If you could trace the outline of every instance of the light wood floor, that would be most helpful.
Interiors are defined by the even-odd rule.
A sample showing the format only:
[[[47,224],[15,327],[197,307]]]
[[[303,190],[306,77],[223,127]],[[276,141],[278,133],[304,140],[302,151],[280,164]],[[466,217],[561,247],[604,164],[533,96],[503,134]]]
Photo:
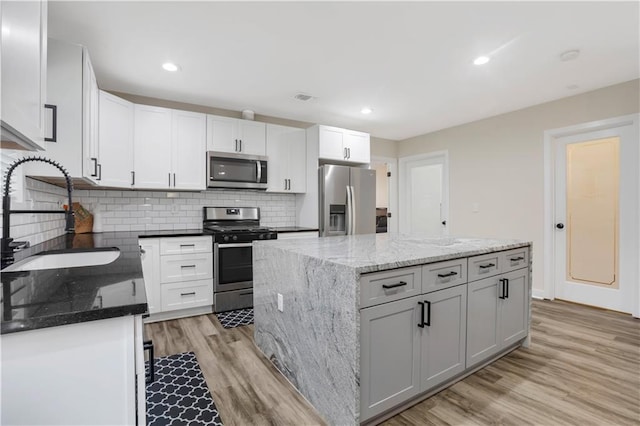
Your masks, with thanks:
[[[520,348],[487,367],[385,422],[386,426],[409,425],[480,425],[493,424],[526,425],[613,425],[640,424],[640,321],[627,315],[556,301],[552,302],[534,300],[533,305],[532,330],[532,346],[528,349]],[[157,356],[194,351],[225,425],[324,425],[323,421],[314,410],[258,351],[252,343],[253,325],[224,330],[214,315],[209,315],[146,325],[147,337],[153,339]]]

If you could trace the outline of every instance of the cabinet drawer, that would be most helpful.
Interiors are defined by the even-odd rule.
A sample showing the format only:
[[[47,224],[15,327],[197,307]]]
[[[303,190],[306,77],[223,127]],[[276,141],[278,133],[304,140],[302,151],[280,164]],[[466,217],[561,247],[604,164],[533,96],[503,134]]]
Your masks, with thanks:
[[[361,278],[360,286],[361,308],[372,306],[420,294],[422,286],[421,277],[421,273],[422,267],[417,267],[405,268],[363,275]]]
[[[161,291],[161,296],[162,310],[167,311],[197,307],[202,306],[212,305],[213,301],[213,283],[212,279],[193,281],[185,283],[175,283],[163,285]]]
[[[501,253],[503,257],[502,262],[502,273],[508,272],[526,267],[528,267],[529,263],[529,246],[521,248],[505,251]]]
[[[165,283],[189,281],[193,280],[210,279],[213,277],[213,253],[202,253],[200,254],[195,254],[173,255],[161,256],[160,275],[160,282]]]
[[[160,254],[163,255],[186,254],[191,253],[201,253],[212,252],[212,240],[210,236],[199,236],[195,237],[182,237],[162,238],[160,246]]]
[[[466,283],[467,281],[467,258],[429,264],[422,267],[422,293],[428,293],[434,291],[439,290]]]
[[[503,256],[501,252],[496,252],[483,255],[474,256],[468,258],[468,281],[470,282],[499,274],[501,271]]]

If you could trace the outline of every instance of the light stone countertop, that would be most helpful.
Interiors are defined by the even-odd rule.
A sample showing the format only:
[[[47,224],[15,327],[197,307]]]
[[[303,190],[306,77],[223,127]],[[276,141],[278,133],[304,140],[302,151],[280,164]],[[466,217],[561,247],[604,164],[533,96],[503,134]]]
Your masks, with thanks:
[[[512,239],[493,239],[479,238],[418,236],[379,234],[367,234],[363,235],[341,236],[332,237],[266,241],[258,243],[265,247],[269,246],[327,262],[341,265],[352,268],[360,274],[441,261],[522,247],[532,244],[528,241]]]

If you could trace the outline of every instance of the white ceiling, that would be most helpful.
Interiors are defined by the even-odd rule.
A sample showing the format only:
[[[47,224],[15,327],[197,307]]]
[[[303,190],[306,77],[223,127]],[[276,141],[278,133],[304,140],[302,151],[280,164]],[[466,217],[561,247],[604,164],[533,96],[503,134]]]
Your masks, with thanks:
[[[67,2],[49,1],[49,36],[87,45],[101,88],[153,97],[234,110],[252,109],[258,114],[338,126],[370,132],[374,136],[398,140],[622,82],[640,77],[639,2],[350,2]],[[581,55],[575,61],[561,62],[558,55],[569,49],[580,49]],[[183,70],[171,74],[161,69],[162,62],[175,61]],[[479,68],[471,63],[478,55],[491,55],[491,62]],[[304,103],[292,98],[301,91],[317,98]],[[370,105],[374,112],[367,116],[360,114],[361,107]]]

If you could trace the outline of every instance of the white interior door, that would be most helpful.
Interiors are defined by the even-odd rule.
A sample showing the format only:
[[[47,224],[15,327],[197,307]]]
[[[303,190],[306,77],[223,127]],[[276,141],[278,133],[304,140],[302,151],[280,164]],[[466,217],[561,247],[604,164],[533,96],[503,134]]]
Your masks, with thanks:
[[[555,159],[555,296],[561,299],[629,313],[633,313],[638,281],[638,230],[639,224],[638,201],[638,131],[636,122],[628,125],[601,130],[589,131],[557,138],[554,143]]]
[[[400,232],[406,234],[422,233],[435,236],[448,234],[448,157],[446,151],[432,154],[404,158],[400,159],[400,197],[401,201]]]
[[[381,157],[371,157],[371,168],[376,170],[376,233],[398,233],[398,195],[397,160],[393,158]],[[386,214],[386,219],[380,218]]]

